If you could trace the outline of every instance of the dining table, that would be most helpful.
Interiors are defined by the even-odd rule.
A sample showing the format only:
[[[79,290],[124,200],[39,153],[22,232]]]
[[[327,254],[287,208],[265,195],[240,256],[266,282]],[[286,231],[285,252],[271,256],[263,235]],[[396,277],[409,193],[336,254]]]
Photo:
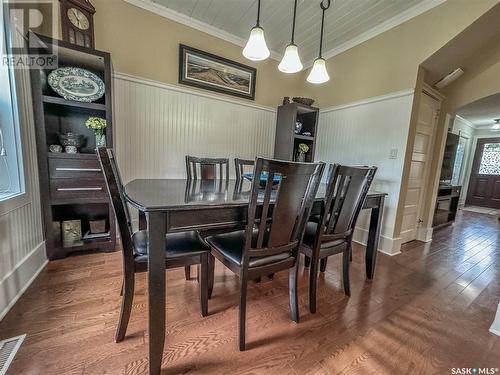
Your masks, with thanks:
[[[251,190],[251,182],[245,179],[235,180],[228,179],[220,180],[158,179],[135,179],[125,185],[123,191],[125,200],[139,211],[139,229],[147,229],[149,237],[148,248],[148,281],[149,355],[149,373],[157,375],[161,372],[166,326],[166,308],[165,246],[167,233],[194,230],[202,231],[232,229],[247,222],[247,211]],[[366,275],[368,279],[373,279],[384,205],[385,193],[370,190],[362,208],[371,210],[365,259],[366,265]],[[326,191],[326,183],[319,186],[312,209],[311,215],[320,213]]]

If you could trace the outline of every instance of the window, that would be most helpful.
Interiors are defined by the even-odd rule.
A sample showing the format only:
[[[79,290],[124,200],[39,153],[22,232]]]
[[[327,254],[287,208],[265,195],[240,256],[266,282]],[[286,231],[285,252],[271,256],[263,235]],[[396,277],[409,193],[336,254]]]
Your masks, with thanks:
[[[17,104],[15,92],[14,75],[12,69],[6,64],[2,63],[0,66],[0,202],[25,193],[22,158],[21,139]],[[6,56],[8,52],[9,38],[9,33],[7,27],[8,22],[2,22],[0,29],[0,52],[2,56]],[[0,19],[4,21],[3,6],[0,6]]]
[[[468,138],[463,137],[465,136],[460,136],[459,141],[457,148],[454,167],[453,170],[452,185],[460,185],[460,180],[462,173],[463,168],[462,167],[465,155],[465,151],[467,146],[468,140]]]
[[[500,175],[500,143],[486,143],[483,147],[483,151],[479,169],[479,174],[484,175]]]

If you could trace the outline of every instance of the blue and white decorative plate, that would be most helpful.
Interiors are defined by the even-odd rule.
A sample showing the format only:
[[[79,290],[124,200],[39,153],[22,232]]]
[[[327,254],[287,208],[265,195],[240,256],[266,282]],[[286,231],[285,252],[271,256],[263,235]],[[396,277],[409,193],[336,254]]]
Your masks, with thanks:
[[[83,102],[92,102],[102,97],[105,92],[105,86],[103,81],[95,74],[85,69],[74,67],[65,67],[63,68],[59,68],[51,72],[48,76],[48,83],[53,90],[67,100],[73,100]]]

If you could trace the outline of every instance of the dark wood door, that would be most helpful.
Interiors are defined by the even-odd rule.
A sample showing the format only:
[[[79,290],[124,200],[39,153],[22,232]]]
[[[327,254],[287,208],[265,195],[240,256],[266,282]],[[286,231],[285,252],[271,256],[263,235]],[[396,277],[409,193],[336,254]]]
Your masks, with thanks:
[[[485,207],[500,209],[500,137],[498,138],[490,138],[478,139],[468,188],[466,204]]]

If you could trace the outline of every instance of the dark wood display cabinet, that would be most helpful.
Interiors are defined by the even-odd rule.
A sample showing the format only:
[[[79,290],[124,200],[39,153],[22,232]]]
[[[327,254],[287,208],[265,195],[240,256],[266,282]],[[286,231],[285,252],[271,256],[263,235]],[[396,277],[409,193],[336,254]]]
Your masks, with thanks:
[[[45,37],[39,36],[43,42],[49,45],[57,43],[58,66],[83,68],[97,75],[105,84],[105,95],[93,103],[66,100],[53,91],[47,83],[47,77],[51,70],[32,70],[31,76],[37,144],[37,153],[47,255],[50,260],[61,258],[71,253],[93,250],[114,251],[116,243],[116,229],[113,210],[108,198],[104,178],[95,151],[95,133],[84,125],[88,117],[98,117],[106,119],[107,125],[105,132],[108,147],[113,147],[112,126],[112,65],[109,53],[93,50]],[[59,144],[58,134],[69,132],[84,134],[84,143],[77,154],[49,152],[49,145]],[[62,222],[75,220],[80,222],[82,239],[69,245],[63,241]],[[89,235],[91,222],[99,221],[105,225],[104,233]]]
[[[436,206],[433,219],[433,227],[437,228],[445,226],[452,224],[455,220],[458,209],[459,201],[461,190],[461,186],[441,185],[438,191]]]
[[[274,155],[275,159],[297,161],[298,153],[298,148],[301,143],[305,144],[309,147],[309,151],[305,155],[305,161],[310,162],[314,161],[316,144],[316,138],[319,112],[318,108],[313,107],[298,103],[291,103],[278,107]],[[301,123],[302,127],[299,133],[294,132],[297,121]],[[310,133],[305,135],[302,133]]]

